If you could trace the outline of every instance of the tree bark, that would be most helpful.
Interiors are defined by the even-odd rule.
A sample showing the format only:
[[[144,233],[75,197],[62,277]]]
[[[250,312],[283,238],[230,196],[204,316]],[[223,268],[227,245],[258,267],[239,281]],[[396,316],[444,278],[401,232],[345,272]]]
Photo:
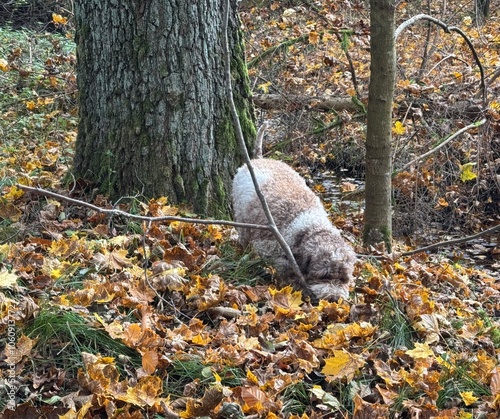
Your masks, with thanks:
[[[197,213],[220,217],[229,214],[228,192],[233,174],[242,161],[235,136],[227,103],[221,31],[223,11],[223,0],[209,0],[189,2],[181,0],[151,0],[147,2],[135,0],[77,0],[74,5],[77,28],[77,71],[80,96],[80,119],[74,163],[74,175],[95,181],[102,192],[114,198],[139,193],[146,197],[167,196],[174,205],[185,201]],[[255,136],[249,86],[244,59],[243,42],[236,13],[236,1],[231,1],[232,7],[228,33],[231,49],[235,99],[246,140],[252,143]]]
[[[384,242],[388,251],[391,251],[392,227],[391,200],[391,140],[393,97],[395,78],[395,8],[393,0],[370,0],[371,39],[370,43],[371,55],[370,77],[367,122],[366,157],[366,187],[365,198],[366,202],[365,213],[364,241],[366,245]]]

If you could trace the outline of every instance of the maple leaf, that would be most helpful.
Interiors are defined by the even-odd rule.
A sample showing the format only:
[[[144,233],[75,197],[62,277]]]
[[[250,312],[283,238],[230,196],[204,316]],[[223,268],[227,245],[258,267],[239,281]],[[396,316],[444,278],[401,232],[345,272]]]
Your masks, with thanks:
[[[432,349],[430,348],[428,343],[421,344],[421,343],[416,342],[415,344],[415,348],[411,350],[408,350],[404,353],[415,359],[423,359],[431,357],[434,357],[434,353]]]
[[[406,133],[406,129],[404,125],[399,121],[396,121],[393,126],[392,131],[394,134],[398,135],[402,135]]]
[[[472,170],[473,166],[477,163],[473,163],[471,162],[463,165],[460,165],[460,177],[461,181],[465,183],[466,182],[473,179],[477,178],[477,176]]]
[[[301,291],[294,291],[291,286],[287,286],[279,290],[273,288],[269,289],[269,291],[273,299],[274,308],[278,313],[288,315],[293,314],[297,311],[301,310],[301,305],[303,304]]]
[[[134,387],[128,387],[125,394],[119,393],[115,395],[116,399],[139,406],[153,406],[157,401],[157,399],[162,390],[162,380],[156,376],[145,376],[140,378]]]
[[[474,403],[479,399],[473,395],[473,392],[469,391],[467,392],[460,392],[460,395],[462,399],[466,406],[469,406]]]
[[[334,356],[330,358],[325,358],[325,365],[322,370],[323,374],[327,375],[330,380],[345,378],[349,381],[353,379],[355,374],[365,363],[361,356],[362,355],[352,354],[344,350],[335,350],[333,352]]]
[[[318,43],[320,38],[319,33],[315,31],[310,31],[308,39],[310,44],[314,45]]]
[[[10,187],[7,193],[6,193],[2,195],[2,199],[4,199],[10,202],[14,201],[20,198],[24,195],[24,191],[18,188],[14,185],[15,186]]]
[[[68,21],[68,19],[58,14],[53,13],[52,16],[52,21],[56,24],[62,25],[66,25]]]
[[[361,419],[384,418],[389,417],[389,406],[378,403],[371,403],[364,401],[360,395],[357,392],[353,400],[354,404],[354,408],[353,419]]]
[[[12,288],[17,282],[17,276],[14,274],[10,273],[7,271],[3,271],[1,272],[0,273],[0,288]]]
[[[267,83],[263,83],[257,86],[257,88],[261,90],[264,94],[268,94],[269,92],[269,87],[273,84],[270,82],[265,82]]]

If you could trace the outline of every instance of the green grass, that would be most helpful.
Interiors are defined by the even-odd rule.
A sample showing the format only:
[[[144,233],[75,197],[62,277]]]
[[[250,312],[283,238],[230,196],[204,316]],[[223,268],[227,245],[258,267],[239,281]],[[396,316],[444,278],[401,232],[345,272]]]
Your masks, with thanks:
[[[183,396],[186,385],[190,384],[197,383],[197,393],[194,397],[202,397],[206,388],[215,382],[214,368],[218,366],[204,363],[202,359],[195,355],[185,355],[174,360],[168,369],[168,378],[164,381],[165,393],[174,397],[179,397]],[[230,388],[240,386],[242,381],[247,376],[242,369],[234,367],[225,367],[220,370],[217,367],[217,373],[221,378],[221,384]]]
[[[264,283],[268,284],[271,280],[270,275],[265,268],[265,264],[259,257],[252,253],[242,253],[240,249],[236,245],[229,242],[224,242],[219,249],[220,259],[214,261],[208,264],[204,270],[208,273],[217,274],[223,278],[225,282],[236,285],[248,285],[253,286]]]
[[[383,308],[381,321],[379,326],[381,330],[388,332],[388,343],[391,348],[396,349],[403,347],[409,348],[413,348],[413,343],[415,332],[410,321],[400,306],[398,301],[391,295],[387,292],[385,299],[382,303]]]
[[[283,401],[283,405],[281,409],[281,413],[287,417],[292,414],[297,415],[302,415],[310,404],[310,397],[309,390],[310,386],[303,382],[297,382],[285,388],[285,389],[282,393],[281,400]]]
[[[51,307],[44,308],[25,331],[26,335],[33,339],[37,338],[36,349],[40,357],[35,358],[34,363],[46,363],[50,366],[54,364],[65,371],[71,376],[76,377],[77,370],[83,367],[82,352],[111,356],[117,358],[122,355],[128,359],[137,366],[141,365],[140,357],[138,353],[119,341],[113,339],[103,330],[90,325],[82,316],[72,311],[61,310]]]

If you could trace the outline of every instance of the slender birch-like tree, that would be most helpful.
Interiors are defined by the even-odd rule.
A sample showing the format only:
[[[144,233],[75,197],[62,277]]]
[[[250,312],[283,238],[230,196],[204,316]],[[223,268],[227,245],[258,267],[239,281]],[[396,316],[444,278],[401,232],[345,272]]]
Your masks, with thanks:
[[[367,124],[366,153],[366,177],[364,241],[366,245],[384,242],[387,250],[391,251],[392,227],[391,194],[391,177],[392,171],[391,154],[393,94],[394,90],[396,57],[395,48],[395,2],[391,0],[370,0],[370,15],[371,31],[370,52],[371,58]]]

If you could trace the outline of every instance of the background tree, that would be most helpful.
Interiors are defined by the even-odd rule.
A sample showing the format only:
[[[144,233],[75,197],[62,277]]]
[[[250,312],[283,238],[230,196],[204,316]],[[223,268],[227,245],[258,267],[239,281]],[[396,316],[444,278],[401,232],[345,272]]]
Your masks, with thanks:
[[[228,213],[227,186],[241,161],[227,104],[221,32],[223,5],[222,1],[196,2],[153,0],[149,2],[121,1],[77,0],[74,5],[77,30],[77,70],[80,98],[80,119],[74,163],[74,174],[96,182],[101,191],[114,198],[129,194],[141,193],[147,196],[167,196],[172,203],[188,202],[196,212],[215,216]],[[246,139],[254,137],[254,131],[242,42],[236,11],[236,1],[232,1],[228,32],[231,49],[235,99]]]
[[[366,187],[365,198],[366,204],[365,213],[364,244],[374,244],[382,241],[386,244],[387,250],[391,249],[392,224],[391,201],[391,177],[392,173],[391,154],[391,138],[393,99],[395,76],[395,3],[391,0],[370,0],[370,22],[371,26],[370,53],[371,58],[367,124],[366,153]]]

